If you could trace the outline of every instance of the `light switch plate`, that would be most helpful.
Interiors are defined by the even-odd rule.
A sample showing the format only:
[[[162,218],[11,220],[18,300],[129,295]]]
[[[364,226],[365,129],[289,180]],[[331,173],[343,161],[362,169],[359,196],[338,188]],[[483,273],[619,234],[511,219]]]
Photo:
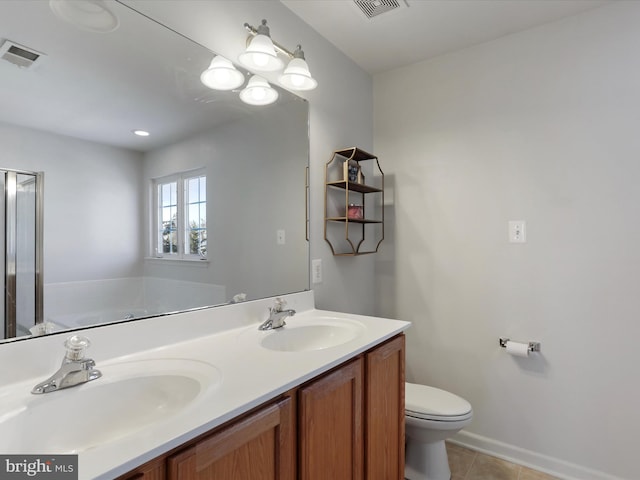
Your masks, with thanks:
[[[522,220],[508,222],[509,238],[509,243],[526,243],[526,222]]]

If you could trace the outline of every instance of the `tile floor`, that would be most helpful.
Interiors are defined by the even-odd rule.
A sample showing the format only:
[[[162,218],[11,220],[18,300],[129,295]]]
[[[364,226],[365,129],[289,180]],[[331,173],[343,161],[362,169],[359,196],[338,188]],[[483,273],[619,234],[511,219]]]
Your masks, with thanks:
[[[456,445],[450,443],[446,443],[450,467],[452,474],[451,480],[557,480],[557,478],[541,472],[484,454]]]

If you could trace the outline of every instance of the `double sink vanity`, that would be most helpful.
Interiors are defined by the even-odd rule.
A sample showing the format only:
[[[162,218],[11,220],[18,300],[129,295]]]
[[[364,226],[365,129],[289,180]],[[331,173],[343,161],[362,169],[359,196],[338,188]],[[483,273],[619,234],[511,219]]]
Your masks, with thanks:
[[[315,310],[312,291],[284,296],[288,308],[295,311],[282,328],[259,330],[274,302],[272,298],[144,320],[96,327],[79,333],[90,338],[92,345],[86,352],[102,375],[88,382],[36,396],[30,391],[57,369],[65,353],[63,343],[70,333],[7,343],[0,350],[0,452],[4,454],[79,454],[79,479],[165,479],[218,478],[251,479],[402,478],[404,443],[404,331],[410,326],[409,322]]]

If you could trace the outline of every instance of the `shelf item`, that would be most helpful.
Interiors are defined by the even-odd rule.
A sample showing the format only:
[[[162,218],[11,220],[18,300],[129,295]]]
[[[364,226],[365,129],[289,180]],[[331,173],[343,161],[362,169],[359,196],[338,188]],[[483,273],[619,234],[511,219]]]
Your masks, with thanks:
[[[362,205],[354,204],[350,204],[347,208],[347,218],[351,220],[364,220],[363,207]]]
[[[351,256],[376,253],[384,237],[384,175],[377,157],[356,147],[352,147],[335,151],[325,167],[325,224],[324,228],[325,238],[335,256]]]

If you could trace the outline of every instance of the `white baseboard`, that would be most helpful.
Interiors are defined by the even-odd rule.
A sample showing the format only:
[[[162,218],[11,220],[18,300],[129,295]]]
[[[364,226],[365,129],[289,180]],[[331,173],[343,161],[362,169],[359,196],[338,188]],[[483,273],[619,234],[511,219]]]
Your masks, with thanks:
[[[483,453],[540,471],[564,480],[625,480],[625,479],[555,458],[475,434],[462,431],[448,440],[452,443]]]

